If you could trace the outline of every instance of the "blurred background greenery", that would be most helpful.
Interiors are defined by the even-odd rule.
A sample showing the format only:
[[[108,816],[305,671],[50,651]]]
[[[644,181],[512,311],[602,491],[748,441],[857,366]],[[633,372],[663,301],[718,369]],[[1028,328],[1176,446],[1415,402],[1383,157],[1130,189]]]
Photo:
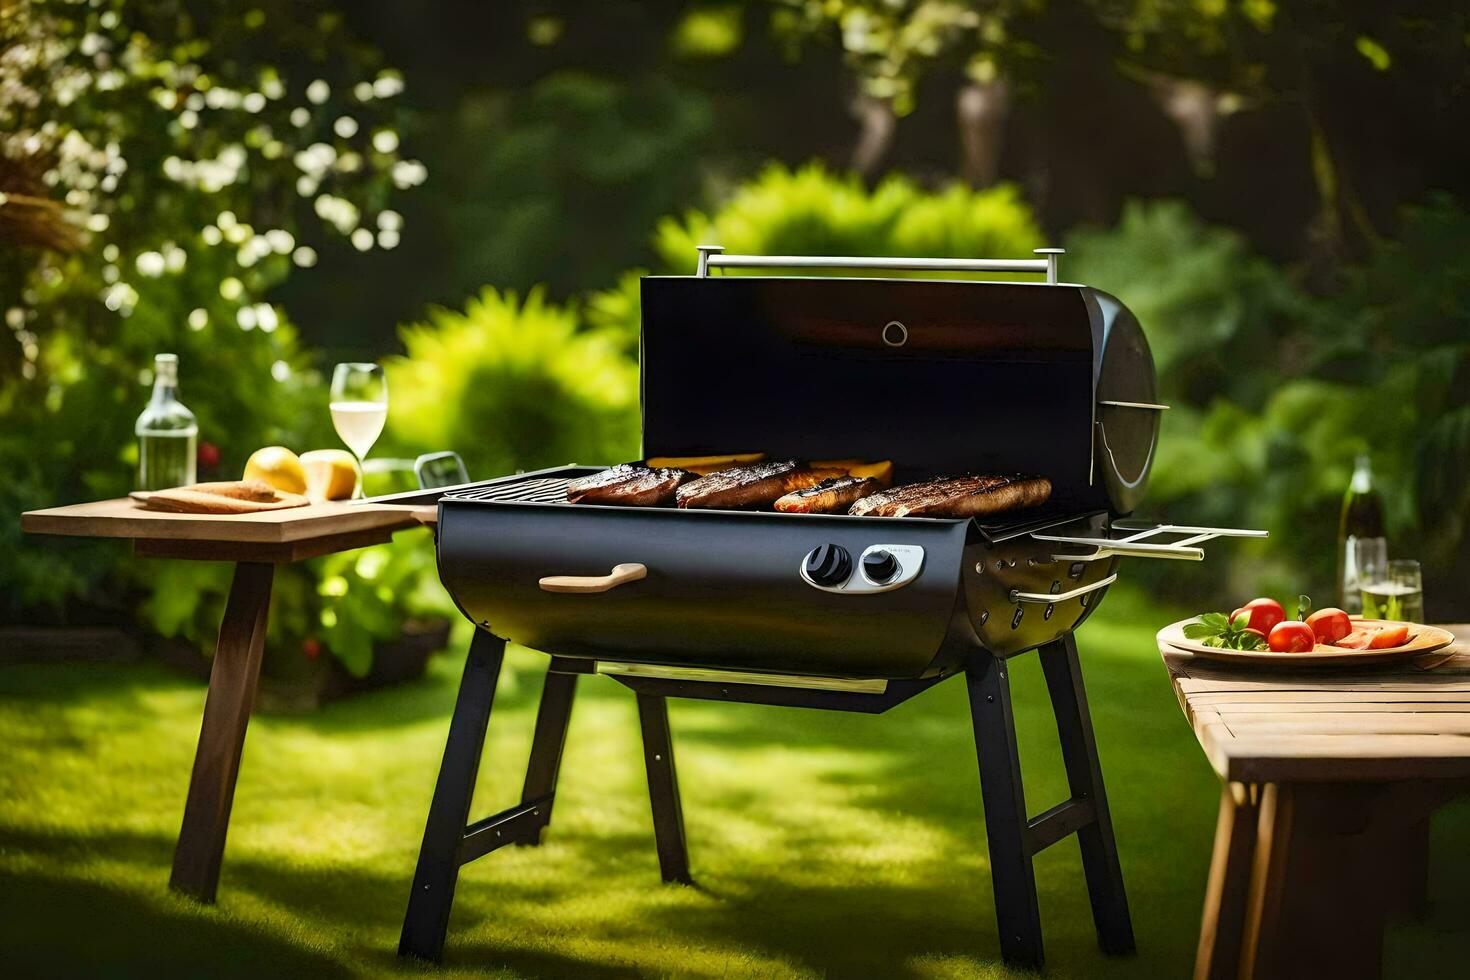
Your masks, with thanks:
[[[234,477],[260,445],[333,446],[321,370],[342,357],[386,359],[392,400],[381,457],[456,448],[476,479],[565,461],[614,462],[638,456],[638,272],[689,272],[699,240],[744,252],[1001,256],[1064,244],[1063,278],[1113,291],[1138,313],[1153,344],[1169,412],[1145,516],[1270,529],[1268,542],[1214,548],[1205,567],[1129,570],[1155,590],[1200,606],[1258,593],[1331,595],[1338,510],[1355,455],[1370,452],[1389,504],[1391,550],[1424,561],[1430,616],[1470,615],[1470,213],[1470,15],[1460,2],[1377,5],[1228,0],[631,2],[390,3],[0,0],[0,306],[10,335],[0,355],[0,619],[7,623],[111,623],[208,648],[222,603],[226,572],[138,562],[116,545],[20,538],[14,515],[25,509],[127,492],[133,473],[132,423],[146,398],[153,353],[179,353],[184,399],[201,418],[201,478]],[[328,652],[356,676],[408,620],[451,616],[422,541],[406,541],[291,567],[277,583],[270,650],[277,666]]]

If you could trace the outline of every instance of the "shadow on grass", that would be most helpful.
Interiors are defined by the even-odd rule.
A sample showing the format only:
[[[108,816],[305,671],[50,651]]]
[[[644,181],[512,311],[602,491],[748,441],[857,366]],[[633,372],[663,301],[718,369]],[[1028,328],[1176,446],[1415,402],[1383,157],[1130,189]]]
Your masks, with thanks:
[[[147,898],[133,891],[33,872],[6,873],[0,892],[0,941],[7,976],[104,976],[112,978],[194,976],[217,978],[280,976],[349,977],[353,972],[326,954],[314,952],[297,941],[189,905],[183,898]],[[45,914],[25,913],[14,906],[23,899],[27,907],[45,909]]]
[[[564,833],[542,848],[511,848],[486,858],[461,884],[446,948],[446,968],[507,970],[525,976],[621,977],[683,974],[678,962],[662,962],[662,946],[694,943],[705,956],[788,964],[796,970],[835,977],[870,976],[878,963],[889,977],[906,975],[899,963],[935,954],[991,962],[998,950],[986,868],[974,854],[958,868],[927,859],[900,881],[803,860],[799,850],[760,855],[749,865],[726,854],[711,888],[662,885],[650,832],[598,833]],[[394,943],[405,907],[411,866],[400,875],[376,873],[355,865],[306,865],[232,854],[225,864],[219,908],[199,907],[163,891],[174,842],[167,837],[126,831],[77,834],[0,827],[0,852],[30,854],[63,869],[101,861],[130,868],[124,877],[140,886],[121,890],[42,870],[6,876],[5,894],[25,900],[26,908],[0,906],[0,939],[23,976],[63,961],[70,970],[115,976],[335,976],[348,974],[343,955],[382,972],[418,969],[416,962],[398,960]],[[259,901],[344,948],[313,952],[301,937],[279,935],[243,919]]]

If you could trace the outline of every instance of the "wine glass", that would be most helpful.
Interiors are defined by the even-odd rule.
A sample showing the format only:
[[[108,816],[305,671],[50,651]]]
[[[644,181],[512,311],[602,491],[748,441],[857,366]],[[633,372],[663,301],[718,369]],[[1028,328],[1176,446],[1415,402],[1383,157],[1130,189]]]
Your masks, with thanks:
[[[371,363],[339,363],[334,368],[330,392],[330,409],[334,426],[339,436],[358,460],[359,478],[354,497],[363,498],[362,462],[381,433],[386,421],[388,400],[386,380],[381,366]]]

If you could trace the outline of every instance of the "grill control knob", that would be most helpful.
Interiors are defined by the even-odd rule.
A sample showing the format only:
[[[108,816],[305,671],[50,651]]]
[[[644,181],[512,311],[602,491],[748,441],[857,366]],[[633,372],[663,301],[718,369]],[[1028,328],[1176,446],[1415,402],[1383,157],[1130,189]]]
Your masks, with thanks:
[[[862,559],[862,567],[864,574],[868,579],[876,584],[883,584],[890,580],[899,570],[899,563],[893,554],[885,550],[873,550],[864,555]]]
[[[806,557],[804,565],[804,573],[813,583],[823,586],[835,586],[844,582],[850,577],[853,565],[850,553],[840,545],[832,544],[823,544],[810,552]]]

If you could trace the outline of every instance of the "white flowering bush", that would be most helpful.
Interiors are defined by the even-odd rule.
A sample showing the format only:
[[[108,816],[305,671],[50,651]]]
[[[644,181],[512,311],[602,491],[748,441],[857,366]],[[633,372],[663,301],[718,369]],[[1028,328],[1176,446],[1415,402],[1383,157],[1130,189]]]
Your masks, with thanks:
[[[19,540],[14,514],[23,509],[124,493],[131,488],[135,461],[134,420],[147,398],[152,357],[163,350],[180,355],[183,398],[200,419],[200,478],[237,478],[250,451],[275,442],[301,448],[334,445],[320,379],[270,290],[289,276],[306,272],[334,240],[362,251],[395,248],[403,229],[394,197],[425,180],[426,170],[402,145],[404,80],[318,6],[275,0],[0,0],[0,318],[0,473],[0,549],[21,559],[0,564],[0,619],[60,617],[112,607],[123,616],[154,580],[119,548]],[[273,52],[289,58],[288,68],[271,62]]]
[[[6,382],[41,378],[62,365],[47,363],[46,333],[70,330],[110,343],[139,306],[174,301],[176,291],[154,285],[194,267],[206,273],[212,288],[191,291],[189,308],[169,311],[197,331],[211,325],[270,331],[281,315],[263,308],[265,293],[296,268],[310,268],[324,239],[341,235],[360,251],[397,246],[403,219],[387,205],[392,194],[423,182],[424,165],[402,153],[399,132],[402,79],[344,33],[337,16],[287,2],[190,4],[181,0],[0,0],[0,227],[25,246],[0,258],[0,299],[13,340],[0,356]],[[260,58],[261,50],[282,50],[314,64],[297,78]]]

